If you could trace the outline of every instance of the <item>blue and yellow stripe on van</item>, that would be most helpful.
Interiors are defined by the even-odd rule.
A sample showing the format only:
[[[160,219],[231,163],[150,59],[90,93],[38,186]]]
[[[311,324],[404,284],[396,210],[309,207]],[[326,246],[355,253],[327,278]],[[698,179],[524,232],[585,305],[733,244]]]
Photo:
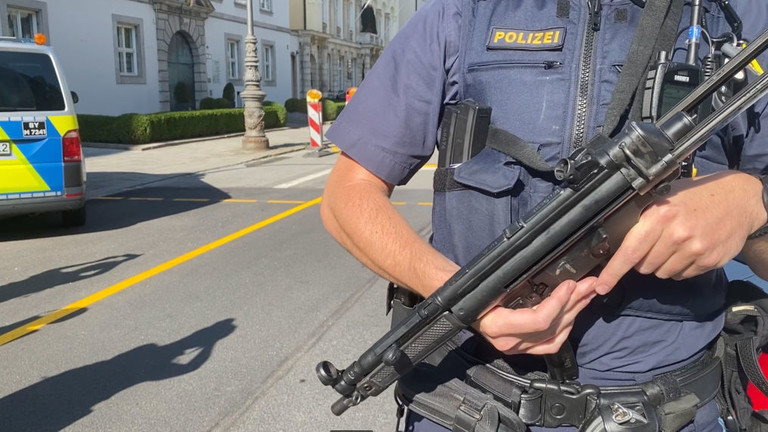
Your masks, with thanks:
[[[77,129],[77,118],[73,115],[42,117],[38,116],[30,117],[22,116],[0,117],[0,142],[9,142],[11,146],[11,156],[0,156],[0,199],[14,199],[53,196],[60,196],[64,194],[64,177],[62,157],[62,137],[68,130]],[[26,121],[45,121],[47,135],[43,136],[24,137],[22,124]]]

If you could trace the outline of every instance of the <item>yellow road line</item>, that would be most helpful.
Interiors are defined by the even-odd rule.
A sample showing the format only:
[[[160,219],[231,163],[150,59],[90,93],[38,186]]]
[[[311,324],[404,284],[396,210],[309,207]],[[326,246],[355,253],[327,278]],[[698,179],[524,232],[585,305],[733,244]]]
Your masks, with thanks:
[[[255,199],[237,199],[231,198],[229,199],[224,199],[220,201],[225,202],[245,203],[254,203],[259,201]]]
[[[118,197],[105,196],[101,197],[97,197],[94,199],[105,200],[121,200],[125,198],[123,197]]]
[[[163,199],[164,198],[150,197],[129,197],[126,199],[130,200],[145,201],[162,201]]]
[[[172,201],[183,202],[207,202],[211,201],[211,199],[199,198],[173,198]]]
[[[320,203],[321,198],[319,197],[313,200],[305,202],[288,210],[205,245],[116,284],[104,289],[22,326],[0,335],[0,346],[40,329],[44,326],[80,310],[136,284],[210,251],[289,216]]]

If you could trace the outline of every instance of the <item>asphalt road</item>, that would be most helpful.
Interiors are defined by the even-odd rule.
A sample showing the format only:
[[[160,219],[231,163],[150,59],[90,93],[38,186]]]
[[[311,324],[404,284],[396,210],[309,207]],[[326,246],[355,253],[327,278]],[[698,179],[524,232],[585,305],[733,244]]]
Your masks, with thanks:
[[[344,368],[388,329],[388,317],[384,316],[384,283],[345,252],[323,229],[319,216],[319,199],[327,174],[337,155],[309,159],[299,152],[254,162],[160,178],[143,186],[88,200],[87,226],[73,230],[59,227],[53,215],[39,215],[0,221],[0,431],[269,431],[394,430],[395,420],[391,390],[335,418],[329,411],[336,394],[318,383],[313,369],[319,360],[329,360]],[[429,234],[432,170],[424,169],[406,187],[397,189],[392,199],[411,225],[425,236]]]

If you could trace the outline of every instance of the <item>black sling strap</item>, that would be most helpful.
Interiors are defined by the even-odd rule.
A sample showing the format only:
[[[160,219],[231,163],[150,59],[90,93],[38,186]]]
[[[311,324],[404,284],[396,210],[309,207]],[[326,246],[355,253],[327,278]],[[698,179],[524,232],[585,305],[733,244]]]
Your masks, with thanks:
[[[644,9],[634,35],[627,59],[613,93],[606,115],[603,130],[604,134],[610,136],[621,122],[622,116],[629,111],[630,118],[638,119],[647,67],[658,51],[670,49],[674,43],[682,14],[683,0],[656,0],[648,3]],[[553,169],[530,145],[514,134],[491,125],[488,134],[487,146],[513,157],[526,167],[541,172],[547,172]],[[599,137],[599,142],[603,141],[605,137]]]

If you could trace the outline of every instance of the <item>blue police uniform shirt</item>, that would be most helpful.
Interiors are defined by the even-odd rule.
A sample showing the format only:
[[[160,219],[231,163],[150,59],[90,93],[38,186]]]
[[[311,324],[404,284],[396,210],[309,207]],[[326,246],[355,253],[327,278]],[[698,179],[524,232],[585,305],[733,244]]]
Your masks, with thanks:
[[[461,0],[431,1],[401,29],[366,76],[348,105],[325,135],[344,152],[378,177],[395,185],[404,184],[432,156],[437,140],[437,129],[443,105],[458,101],[462,72],[458,64],[462,13]],[[685,320],[675,320],[660,316],[655,319],[647,316],[623,315],[608,319],[585,311],[579,319],[573,333],[579,340],[577,356],[582,381],[608,385],[647,381],[652,374],[674,369],[687,362],[707,343],[691,336],[700,334],[703,325],[714,335],[722,325],[722,317],[689,317]],[[702,173],[724,169],[724,161],[716,146],[708,144],[701,157]],[[749,169],[760,171],[768,164],[765,150],[751,146]],[[657,288],[669,290],[672,296],[684,295],[674,281],[651,280]],[[637,275],[636,284],[648,283],[649,278]],[[714,279],[720,278],[723,274],[713,274]],[[741,15],[745,22],[751,17]],[[714,280],[713,286],[723,284]],[[767,8],[760,6],[761,14]]]

